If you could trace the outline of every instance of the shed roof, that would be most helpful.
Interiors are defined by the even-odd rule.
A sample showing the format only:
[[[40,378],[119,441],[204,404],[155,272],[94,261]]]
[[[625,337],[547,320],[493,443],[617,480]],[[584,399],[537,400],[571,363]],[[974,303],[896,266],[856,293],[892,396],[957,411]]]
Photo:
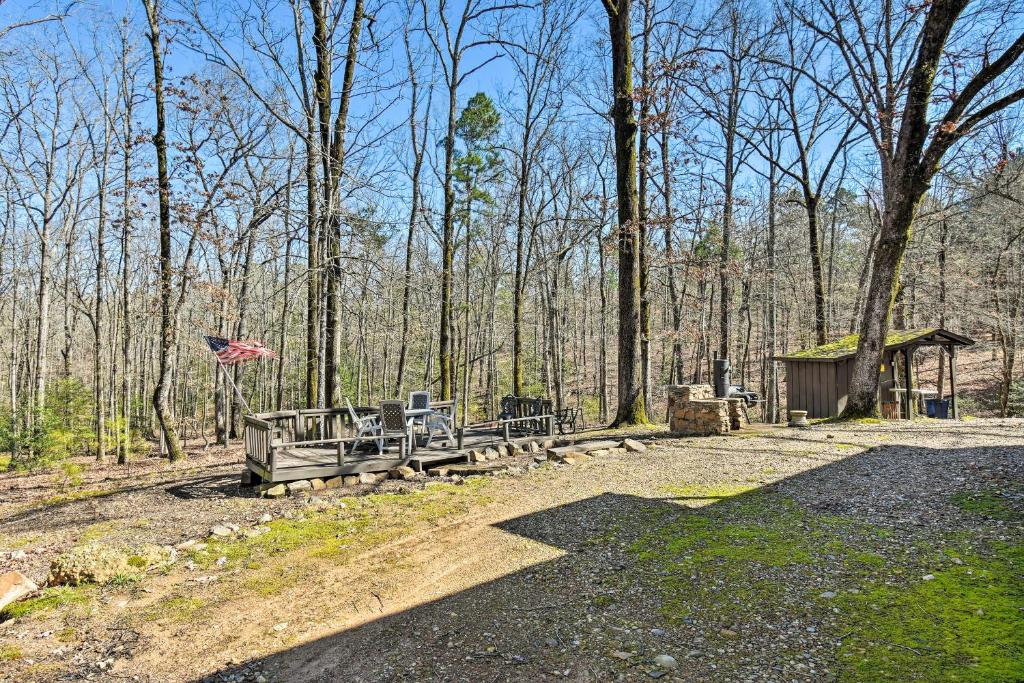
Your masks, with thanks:
[[[975,344],[972,339],[941,328],[920,328],[909,330],[893,330],[887,334],[885,349],[889,351],[901,349],[908,346],[947,345],[965,346]],[[776,358],[785,361],[808,361],[831,362],[855,356],[860,334],[851,334],[829,343]]]

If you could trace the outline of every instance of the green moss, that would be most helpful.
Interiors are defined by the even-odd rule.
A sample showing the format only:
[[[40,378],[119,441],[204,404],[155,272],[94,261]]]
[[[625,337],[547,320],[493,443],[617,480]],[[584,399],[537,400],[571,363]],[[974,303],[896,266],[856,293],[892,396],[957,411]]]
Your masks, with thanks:
[[[798,360],[837,359],[853,355],[856,351],[859,340],[859,334],[855,333],[843,337],[830,343],[806,349],[784,356],[785,359]],[[919,337],[930,335],[935,332],[938,328],[921,328],[910,330],[898,330],[890,331],[886,338],[886,347],[898,345]]]
[[[339,500],[345,505],[321,511],[309,509],[303,518],[275,520],[267,525],[268,531],[257,536],[227,539],[210,539],[205,549],[189,551],[190,559],[200,566],[209,567],[223,556],[227,567],[260,565],[263,558],[286,552],[309,549],[314,557],[341,559],[404,535],[417,525],[438,523],[444,518],[467,511],[471,504],[480,504],[490,500],[480,492],[488,485],[482,478],[472,478],[460,487],[448,484],[432,486],[424,490],[403,495],[379,494]]]
[[[676,497],[683,498],[691,498],[701,500],[716,500],[736,496],[758,488],[758,483],[745,482],[747,483],[725,483],[712,486],[695,484],[682,484],[662,487],[662,491]]]
[[[854,632],[844,640],[838,653],[848,679],[1015,681],[1024,680],[1024,631],[1021,627],[1024,604],[1024,585],[1019,578],[1024,568],[1024,545],[997,545],[988,556],[965,556],[964,564],[933,572],[934,580],[916,580],[908,586],[876,585],[858,594],[843,594],[836,601]]]
[[[0,662],[17,660],[22,658],[22,652],[17,646],[5,644],[0,646]]]
[[[1006,497],[995,491],[965,491],[954,494],[950,500],[963,511],[999,520],[1010,520],[1021,516],[1021,513],[1011,508]]]
[[[84,587],[62,587],[45,588],[39,596],[13,603],[4,608],[0,615],[4,619],[15,619],[22,618],[35,613],[77,605],[87,604],[92,598],[92,589]]]
[[[808,618],[833,621],[843,635],[836,647],[837,672],[842,680],[947,680],[1024,681],[1024,580],[1024,546],[1018,541],[989,544],[967,530],[926,537],[902,537],[894,543],[894,532],[849,516],[824,514],[801,507],[775,493],[759,492],[729,498],[700,510],[652,512],[646,522],[647,531],[631,547],[641,562],[649,564],[662,597],[663,615],[671,622],[695,615],[703,623],[733,624],[757,617],[787,620]],[[971,508],[1016,515],[1005,519],[1020,520],[1020,514],[996,505],[987,497],[964,497],[961,502]]]

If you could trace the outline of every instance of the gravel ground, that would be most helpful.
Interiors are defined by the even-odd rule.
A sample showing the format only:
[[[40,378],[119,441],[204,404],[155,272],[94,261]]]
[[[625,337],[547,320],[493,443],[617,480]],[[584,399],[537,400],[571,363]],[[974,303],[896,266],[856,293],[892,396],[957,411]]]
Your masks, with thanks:
[[[457,511],[426,515],[428,498],[386,508],[408,516],[406,529],[340,560],[318,556],[316,542],[276,549],[271,567],[304,572],[300,581],[258,596],[236,588],[256,569],[178,566],[131,589],[101,588],[86,606],[66,607],[0,623],[0,646],[18,649],[0,668],[0,680],[323,680],[382,681],[829,680],[860,677],[843,660],[844,647],[863,637],[847,628],[840,599],[869,580],[903,586],[909,578],[872,568],[870,577],[825,546],[844,544],[879,556],[883,566],[923,573],[952,539],[1020,543],[1024,485],[1024,421],[975,420],[969,422],[826,426],[802,430],[758,428],[725,437],[674,439],[655,433],[642,435],[651,448],[643,454],[609,454],[578,465],[529,468],[530,456],[517,459],[515,474],[489,478],[483,486],[468,486]],[[129,479],[85,482],[83,488],[119,488],[119,493],[41,506],[38,500],[55,495],[44,479],[0,480],[0,492],[21,491],[16,501],[0,505],[0,563],[40,578],[54,554],[84,539],[172,544],[204,536],[210,526],[224,521],[251,528],[265,513],[277,518],[309,514],[297,500],[267,501],[237,493],[238,455],[220,452],[189,468],[150,467]],[[1015,513],[1009,517],[966,512],[954,497],[996,491]],[[197,600],[203,610],[148,620],[137,616],[171,600]],[[811,538],[823,548],[813,562],[775,561],[785,548],[800,549]],[[699,562],[715,539],[725,542],[714,562]],[[757,548],[763,541],[763,563],[735,553]],[[389,482],[385,490],[404,491],[429,484]],[[745,533],[749,529],[766,530],[752,547]],[[339,500],[326,495],[320,508],[337,509]],[[74,637],[59,639],[69,623],[76,624]]]

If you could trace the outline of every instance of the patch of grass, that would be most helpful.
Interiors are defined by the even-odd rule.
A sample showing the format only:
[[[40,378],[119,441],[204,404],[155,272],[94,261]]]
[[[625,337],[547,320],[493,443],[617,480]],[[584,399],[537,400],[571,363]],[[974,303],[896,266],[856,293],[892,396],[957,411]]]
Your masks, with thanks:
[[[202,599],[188,596],[176,596],[162,599],[149,608],[143,611],[141,615],[144,620],[153,622],[158,621],[185,622],[189,621],[207,605]]]
[[[92,524],[86,527],[79,538],[78,543],[83,544],[100,540],[104,537],[117,529],[116,523],[111,521],[107,521]]]
[[[22,658],[23,655],[21,649],[13,645],[5,644],[0,646],[0,662],[17,660]]]
[[[985,491],[966,491],[955,493],[950,500],[963,511],[995,519],[1007,521],[1021,516],[1019,512],[1015,511],[1009,504],[1006,498],[995,491],[989,490]]]
[[[358,498],[340,499],[346,507],[333,507],[323,511],[310,510],[304,518],[275,520],[267,525],[269,531],[258,536],[227,539],[209,539],[206,549],[189,551],[190,560],[201,566],[209,567],[223,556],[227,567],[261,564],[260,560],[272,555],[310,548],[314,557],[342,559],[401,536],[417,525],[438,523],[448,517],[467,511],[471,505],[489,501],[480,491],[489,483],[482,478],[471,478],[462,487],[446,484],[432,486],[424,490],[403,495],[376,494]]]
[[[78,605],[85,605],[92,599],[91,589],[86,587],[76,587],[58,586],[44,589],[39,596],[16,602],[9,605],[0,613],[0,618],[5,620],[22,618],[36,613]]]

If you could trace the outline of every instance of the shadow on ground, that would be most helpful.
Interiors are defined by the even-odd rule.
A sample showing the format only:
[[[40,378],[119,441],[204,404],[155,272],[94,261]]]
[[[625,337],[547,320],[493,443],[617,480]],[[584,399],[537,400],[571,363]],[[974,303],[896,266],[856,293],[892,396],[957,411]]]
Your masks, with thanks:
[[[677,595],[664,595],[663,573],[638,561],[653,524],[679,529],[691,518],[704,517],[712,529],[723,523],[718,508],[770,496],[804,515],[843,515],[886,526],[885,542],[900,551],[931,542],[935,533],[960,530],[986,520],[967,518],[950,497],[966,487],[1021,486],[1021,446],[946,450],[886,445],[737,496],[707,495],[707,506],[692,509],[678,503],[697,496],[648,498],[611,492],[510,519],[495,525],[502,530],[565,551],[560,557],[418,606],[215,673],[203,680],[241,680],[261,672],[271,681],[450,681],[643,680],[664,674],[650,663],[661,652],[671,652],[683,662],[668,678],[707,680],[724,676],[832,680],[836,655],[829,649],[846,636],[803,626],[814,621],[805,605],[794,607],[799,627],[790,636],[783,625],[768,623],[762,633],[743,634],[738,642],[722,642],[717,633],[731,623],[666,622],[663,602],[707,591],[716,578],[681,576],[673,585]],[[795,647],[819,653],[808,670],[791,669]],[[742,619],[745,586],[727,583],[720,589],[732,593]],[[766,557],[779,551],[786,538],[771,537],[764,550]],[[795,571],[793,581],[806,581],[816,597],[822,586]],[[731,653],[734,662],[726,667],[717,653]],[[800,539],[802,530],[796,522],[791,539]],[[835,543],[851,540],[836,534]]]

